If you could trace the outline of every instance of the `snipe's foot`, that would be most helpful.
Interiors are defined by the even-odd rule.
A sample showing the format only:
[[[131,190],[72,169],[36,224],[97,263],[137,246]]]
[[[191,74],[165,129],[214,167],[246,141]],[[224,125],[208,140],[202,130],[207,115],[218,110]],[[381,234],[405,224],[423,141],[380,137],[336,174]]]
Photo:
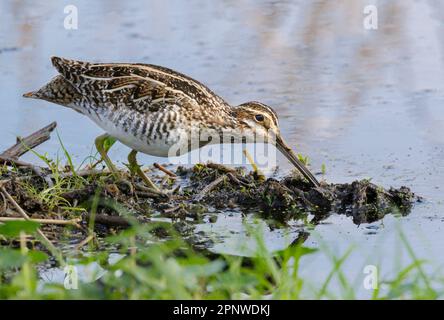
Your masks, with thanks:
[[[113,174],[117,174],[118,172],[117,168],[115,166],[110,159],[107,154],[112,145],[117,141],[108,134],[104,134],[99,136],[95,139],[95,144],[96,148],[100,155],[102,160],[103,160],[108,168]]]
[[[129,168],[131,173],[139,176],[147,187],[157,193],[163,193],[152,181],[143,171],[137,161],[136,154],[137,156],[137,150],[133,150],[129,153],[128,158]]]

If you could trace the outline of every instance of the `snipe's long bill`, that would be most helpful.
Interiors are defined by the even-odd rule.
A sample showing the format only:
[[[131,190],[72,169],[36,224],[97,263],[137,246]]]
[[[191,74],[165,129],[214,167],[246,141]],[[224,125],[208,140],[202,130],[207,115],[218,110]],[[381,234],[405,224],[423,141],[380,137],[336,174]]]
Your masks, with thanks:
[[[108,134],[134,150],[151,155],[164,157],[172,155],[171,150],[176,150],[174,155],[179,155],[213,142],[205,141],[195,141],[194,131],[197,127],[201,136],[230,135],[239,141],[255,143],[261,136],[264,142],[274,144],[313,186],[319,186],[319,182],[281,138],[277,114],[270,106],[257,102],[248,102],[235,107],[231,106],[201,83],[185,75],[167,68],[146,64],[118,63],[91,63],[52,57],[52,62],[59,74],[39,90],[24,94],[25,97],[41,99],[70,108],[90,118]],[[104,151],[99,149],[101,140],[96,140],[96,144],[108,166],[113,166]],[[219,143],[227,140],[221,139]]]

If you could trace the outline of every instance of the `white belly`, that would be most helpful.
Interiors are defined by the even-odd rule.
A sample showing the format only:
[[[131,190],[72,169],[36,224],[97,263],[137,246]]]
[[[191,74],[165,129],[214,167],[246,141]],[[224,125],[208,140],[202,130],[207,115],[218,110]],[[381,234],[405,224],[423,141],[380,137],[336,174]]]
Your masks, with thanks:
[[[129,132],[125,131],[122,126],[116,126],[112,121],[104,121],[91,115],[88,116],[107,133],[125,145],[139,152],[155,156],[162,157],[177,156],[190,151],[186,148],[188,145],[187,132],[181,129],[177,129],[169,133],[168,138],[164,137],[163,138],[151,139],[147,136],[143,137],[139,135],[135,136]],[[175,150],[181,150],[178,154]]]

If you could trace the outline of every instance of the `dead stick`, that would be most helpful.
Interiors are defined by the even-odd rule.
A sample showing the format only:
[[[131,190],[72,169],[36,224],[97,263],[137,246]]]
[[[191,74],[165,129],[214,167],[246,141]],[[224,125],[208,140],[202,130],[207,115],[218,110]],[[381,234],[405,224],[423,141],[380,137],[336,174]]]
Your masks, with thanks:
[[[223,175],[218,178],[203,188],[200,192],[200,193],[193,199],[199,201],[203,199],[205,196],[207,194],[217,187],[220,183],[224,182],[227,177],[225,176],[227,175]]]
[[[167,169],[163,166],[157,163],[152,164],[158,169],[171,177],[177,177],[177,175],[171,171]]]
[[[236,171],[235,169],[221,164],[215,163],[209,162],[211,163],[207,163],[206,167],[213,169],[218,170],[224,173],[236,173]]]
[[[24,138],[17,138],[17,143],[13,146],[9,148],[2,153],[2,156],[13,158],[17,158],[46,141],[50,139],[50,135],[52,131],[56,128],[57,124],[56,122],[52,122],[52,123]]]
[[[0,212],[0,213],[4,214],[3,213],[7,211],[8,207],[7,209],[7,202],[5,197],[3,193],[0,193],[3,203],[3,206],[1,211]],[[1,183],[0,185],[2,185]]]
[[[166,209],[164,209],[164,213],[168,214],[172,213],[181,209],[182,207],[181,205],[177,205],[177,206]]]
[[[259,176],[264,176],[262,172],[260,171],[253,158],[247,150],[248,149],[244,149],[243,152],[252,167],[254,172]]]
[[[247,183],[238,179],[234,174],[230,172],[231,173],[227,173],[227,176],[232,182],[242,186],[248,187],[252,187],[254,185],[250,183]]]
[[[5,164],[20,167],[36,167],[33,164],[26,162],[10,157],[11,156],[0,155],[0,164]]]
[[[96,234],[92,234],[88,236],[83,240],[75,246],[75,250],[79,250],[80,249],[87,244],[92,240],[94,239],[95,235]]]
[[[95,225],[96,223],[108,226],[121,227],[128,227],[130,226],[130,222],[126,219],[122,217],[118,216],[113,216],[101,214],[96,214],[95,217]],[[87,215],[87,220],[89,223],[90,216],[91,215]]]
[[[157,196],[158,197],[163,197],[163,198],[168,196],[166,193],[149,188],[144,185],[139,183],[135,183],[135,188],[138,190],[145,192],[148,197],[148,195],[151,197]]]
[[[0,217],[0,222],[19,221],[30,221],[42,224],[66,225],[71,225],[76,227],[78,228],[82,228],[77,224],[82,220],[80,219],[65,220],[55,219],[35,219],[31,218],[28,220],[24,218],[20,217]]]

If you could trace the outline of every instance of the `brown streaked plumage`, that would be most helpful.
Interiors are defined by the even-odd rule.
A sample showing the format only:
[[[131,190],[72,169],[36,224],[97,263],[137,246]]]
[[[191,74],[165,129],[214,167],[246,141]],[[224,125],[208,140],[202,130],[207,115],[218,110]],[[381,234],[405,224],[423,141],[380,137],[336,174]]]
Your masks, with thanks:
[[[165,156],[178,155],[217,141],[202,141],[200,136],[222,136],[228,134],[244,142],[256,142],[259,135],[263,141],[273,143],[300,171],[314,186],[320,186],[316,179],[284,142],[280,134],[277,113],[268,106],[258,102],[248,102],[234,108],[205,86],[192,78],[167,68],[146,64],[116,63],[90,63],[53,57],[51,61],[60,74],[39,90],[25,94],[25,97],[41,99],[71,108],[89,117],[110,135],[137,151],[156,156]],[[195,135],[196,131],[202,135]]]

